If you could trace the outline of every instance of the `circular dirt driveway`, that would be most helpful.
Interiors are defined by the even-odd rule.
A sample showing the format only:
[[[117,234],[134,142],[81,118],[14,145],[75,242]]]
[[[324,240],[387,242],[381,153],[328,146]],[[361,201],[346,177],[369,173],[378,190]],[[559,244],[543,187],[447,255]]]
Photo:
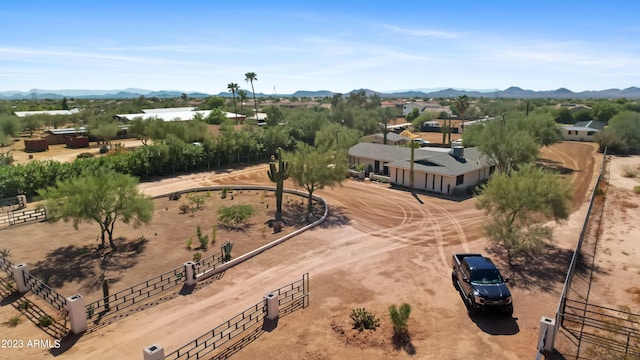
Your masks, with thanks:
[[[177,297],[82,336],[59,357],[65,359],[142,359],[142,349],[151,344],[161,344],[167,354],[206,332],[262,299],[263,294],[300,278],[303,273],[310,272],[310,306],[282,317],[274,329],[245,340],[233,359],[385,359],[389,358],[464,359],[473,354],[492,359],[529,359],[534,358],[540,317],[554,315],[562,280],[551,283],[517,284],[512,285],[515,308],[514,317],[469,316],[457,291],[450,285],[450,257],[453,252],[485,252],[488,244],[482,237],[483,212],[476,210],[473,198],[462,201],[444,199],[424,194],[413,195],[409,192],[386,185],[348,180],[341,186],[316,192],[330,204],[329,218],[323,224],[225,272],[222,278],[189,295]],[[202,173],[140,184],[144,192],[154,195],[196,186],[246,184],[268,184],[266,164],[223,173]],[[590,144],[562,143],[552,146],[553,152],[542,153],[569,171],[565,174],[576,185],[586,183],[577,204],[582,203],[591,182],[594,166],[600,156]],[[408,325],[415,356],[394,348],[387,308],[405,302],[413,306]],[[364,307],[381,319],[378,331],[359,333],[351,329],[350,310]],[[50,356],[48,350],[23,349],[19,351],[1,349],[0,358],[34,358]],[[563,227],[557,229],[560,234],[577,234],[584,211],[581,207]],[[33,327],[20,326],[22,334],[5,328],[4,336],[43,337],[43,333]],[[557,247],[573,248],[574,244],[569,237],[564,237]],[[576,163],[564,163],[561,154],[571,153],[566,162],[577,159]],[[289,181],[285,187],[294,188]]]

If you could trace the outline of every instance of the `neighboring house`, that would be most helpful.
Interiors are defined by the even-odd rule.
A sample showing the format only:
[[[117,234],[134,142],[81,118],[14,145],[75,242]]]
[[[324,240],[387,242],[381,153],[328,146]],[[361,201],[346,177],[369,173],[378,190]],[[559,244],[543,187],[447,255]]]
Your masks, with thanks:
[[[452,113],[449,107],[444,107],[437,103],[429,102],[413,102],[411,103],[406,103],[402,105],[403,112],[403,116],[407,116],[409,114],[413,112],[413,110],[417,108],[420,114],[426,111],[429,112],[434,112],[438,113],[445,112],[451,116]]]
[[[407,145],[410,141],[410,138],[400,135],[390,131],[387,134],[386,145],[401,146]],[[379,133],[371,135],[365,136],[360,140],[368,143],[383,144],[384,140],[384,136],[383,133]]]
[[[87,130],[84,126],[79,128],[67,128],[51,129],[45,130],[46,136],[45,134],[44,138],[49,145],[66,144],[67,142],[66,138],[71,137],[82,137],[87,135]]]
[[[495,169],[495,167],[486,156],[481,155],[478,149],[474,147],[468,148],[458,147],[451,149],[426,147],[414,149],[414,189],[446,194],[465,194],[489,178]],[[364,165],[366,169],[370,165],[374,172],[389,176],[389,180],[391,184],[409,187],[411,150],[409,147],[400,147],[370,143],[359,143],[350,148],[348,153],[351,165]]]
[[[578,122],[572,125],[565,125],[561,133],[562,140],[569,141],[587,141],[591,142],[595,141],[596,134],[605,129],[605,123],[597,121],[592,120],[588,121]]]

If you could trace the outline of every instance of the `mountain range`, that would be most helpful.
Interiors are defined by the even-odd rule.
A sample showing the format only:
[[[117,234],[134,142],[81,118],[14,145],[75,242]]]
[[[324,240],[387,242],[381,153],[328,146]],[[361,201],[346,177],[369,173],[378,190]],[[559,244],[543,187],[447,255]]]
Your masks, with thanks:
[[[640,87],[631,87],[623,89],[608,89],[604,90],[575,92],[565,88],[553,90],[539,91],[527,90],[517,87],[510,87],[504,90],[481,90],[445,88],[404,90],[380,92],[368,89],[355,89],[348,93],[364,90],[366,95],[378,94],[383,98],[449,98],[464,95],[474,98],[519,98],[523,99],[540,98],[569,99],[613,99],[617,98],[640,99]],[[122,90],[53,90],[33,89],[25,92],[17,91],[0,91],[0,100],[47,99],[77,98],[86,99],[116,99],[137,98],[141,96],[148,97],[167,98],[180,97],[183,93],[192,98],[199,98],[213,96],[232,97],[231,93],[223,92],[216,94],[209,94],[198,92],[188,92],[173,90],[154,91],[134,88],[129,88]],[[314,91],[300,90],[290,94],[274,94],[278,97],[325,97],[332,96],[337,93],[326,90]],[[256,93],[257,97],[274,96],[261,93]],[[252,92],[248,92],[248,96],[252,96]]]

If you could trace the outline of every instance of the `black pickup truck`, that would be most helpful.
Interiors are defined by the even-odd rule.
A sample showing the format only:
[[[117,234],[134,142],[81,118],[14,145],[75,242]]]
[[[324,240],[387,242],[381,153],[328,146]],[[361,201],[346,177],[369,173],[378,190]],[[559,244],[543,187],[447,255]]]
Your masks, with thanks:
[[[513,307],[511,294],[506,284],[508,280],[503,278],[499,271],[491,260],[479,254],[454,254],[452,261],[452,280],[453,284],[460,292],[466,304],[468,312],[472,314],[479,310],[496,310],[501,311],[510,316],[513,314]]]

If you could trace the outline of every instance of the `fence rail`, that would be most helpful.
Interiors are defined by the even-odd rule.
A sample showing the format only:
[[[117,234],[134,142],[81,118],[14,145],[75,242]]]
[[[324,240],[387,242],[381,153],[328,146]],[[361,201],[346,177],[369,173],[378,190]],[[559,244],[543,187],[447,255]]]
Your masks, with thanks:
[[[202,259],[194,265],[194,278],[199,274],[216,269],[219,265],[223,264],[224,255],[222,251],[221,251]]]
[[[13,211],[5,213],[0,213],[0,228],[8,227],[14,225],[24,224],[32,222],[41,222],[46,220],[46,211],[43,209],[27,209],[20,211]]]
[[[45,282],[37,278],[27,271],[23,271],[25,285],[35,294],[41,297],[45,301],[60,311],[66,310],[66,298],[47,285]]]
[[[12,277],[13,275],[12,263],[7,259],[3,256],[0,255],[0,270],[4,271],[6,273],[10,276]]]
[[[264,300],[248,308],[239,314],[230,319],[173,352],[165,356],[165,360],[172,360],[199,359],[213,351],[219,348],[234,337],[262,321],[266,315],[266,308]]]
[[[93,302],[85,305],[87,317],[87,321],[97,321],[102,317],[108,313],[115,313],[122,310],[137,304],[149,298],[184,282],[186,278],[185,270],[183,266],[174,269],[125,289]]]
[[[605,347],[615,353],[638,357],[640,354],[640,323],[638,315],[623,311],[573,300],[566,299],[564,309],[562,316],[562,325],[565,330],[579,341],[601,347]]]
[[[235,337],[252,328],[266,318],[267,312],[266,302],[263,300],[248,308],[247,309],[171,353],[165,356],[165,360],[175,360],[202,359],[208,354],[221,347]],[[286,306],[280,307],[280,312],[285,311],[287,306],[295,305],[301,302],[300,307],[304,307],[308,306],[309,274],[305,273],[301,279],[269,292],[278,296],[278,303]]]

